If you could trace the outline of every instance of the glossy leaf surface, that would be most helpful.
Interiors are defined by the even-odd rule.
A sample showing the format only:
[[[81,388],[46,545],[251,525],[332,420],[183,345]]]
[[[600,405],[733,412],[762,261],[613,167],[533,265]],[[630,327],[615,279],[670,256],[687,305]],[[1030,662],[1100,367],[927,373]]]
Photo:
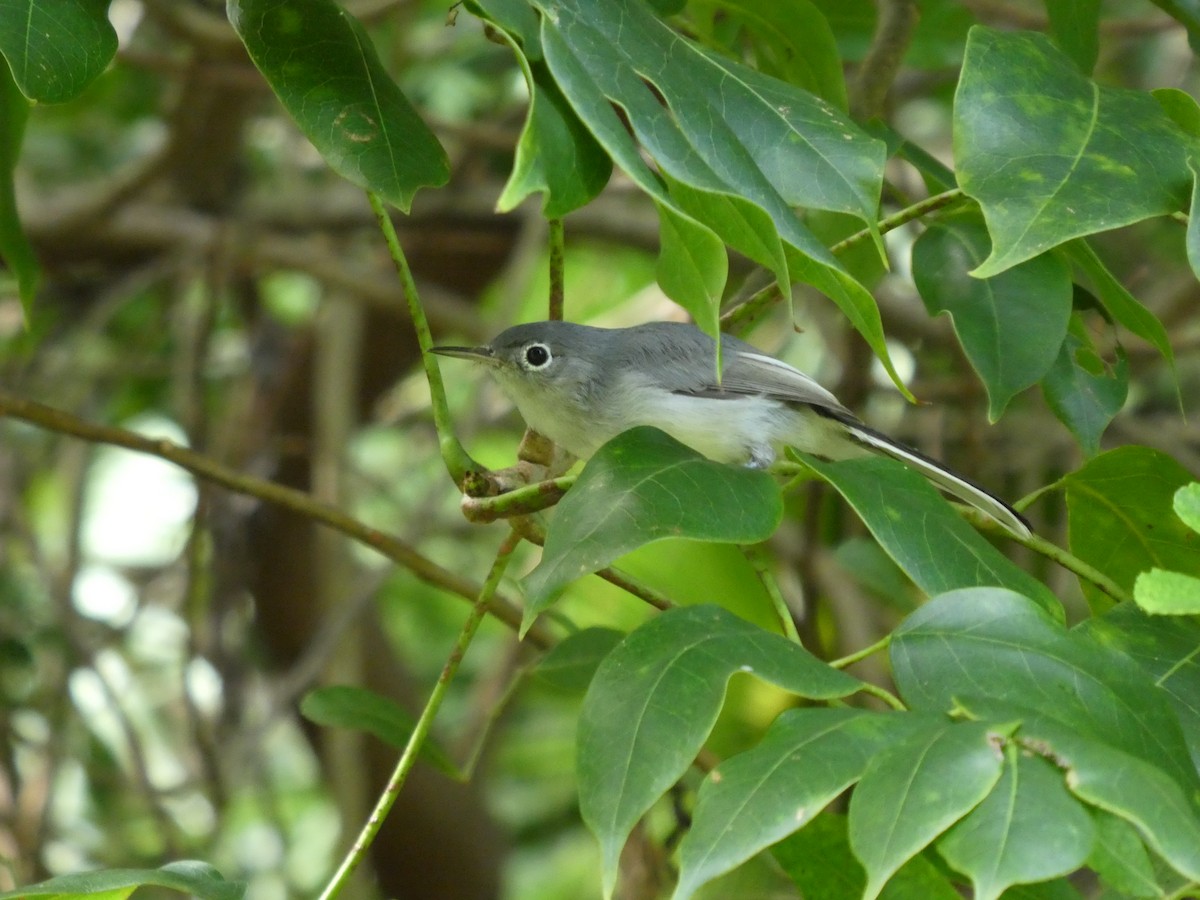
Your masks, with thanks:
[[[823,699],[845,696],[858,689],[860,681],[819,661],[800,646],[738,618],[718,607],[704,606],[669,610],[633,632],[603,660],[586,695],[579,725],[577,766],[583,819],[601,842],[606,896],[612,891],[620,852],[634,824],[688,768],[716,722],[729,679],[736,673],[752,674],[806,698]]]
[[[719,542],[750,543],[764,540],[772,534],[782,515],[781,492],[766,472],[712,462],[657,429],[639,426],[611,440],[590,459],[572,489],[558,506],[546,542],[541,563],[526,579],[527,623],[548,605],[555,591],[577,578],[604,567],[622,555],[649,542],[670,537]]]
[[[368,35],[358,21],[332,0],[228,0],[228,16],[252,59],[301,130],[335,172],[407,212],[418,188],[444,184],[449,175],[449,162],[440,144],[382,65]]]
[[[1098,85],[1081,73],[1076,65],[1044,36],[1027,32],[1005,32],[977,26],[970,31],[954,112],[954,153],[962,189],[980,203],[993,240],[991,255],[974,273],[987,278],[1071,239],[1182,209],[1190,196],[1191,178],[1186,163],[1191,142],[1148,93]]]

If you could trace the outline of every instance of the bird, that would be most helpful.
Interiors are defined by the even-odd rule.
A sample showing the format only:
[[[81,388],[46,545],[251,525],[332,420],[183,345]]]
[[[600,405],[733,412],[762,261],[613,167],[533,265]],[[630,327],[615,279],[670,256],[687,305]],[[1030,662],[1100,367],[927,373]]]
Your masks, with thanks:
[[[603,328],[556,320],[514,325],[483,346],[433,346],[431,353],[482,362],[529,426],[578,458],[586,459],[615,436],[635,426],[652,425],[712,460],[761,468],[771,464],[785,445],[830,461],[876,454],[896,459],[920,473],[937,487],[983,513],[1020,538],[1032,535],[1028,521],[1003,500],[940,462],[863,423],[830,392],[806,374],[735,337],[721,334],[719,378],[715,339],[694,325],[678,322],[652,322],[625,328]]]

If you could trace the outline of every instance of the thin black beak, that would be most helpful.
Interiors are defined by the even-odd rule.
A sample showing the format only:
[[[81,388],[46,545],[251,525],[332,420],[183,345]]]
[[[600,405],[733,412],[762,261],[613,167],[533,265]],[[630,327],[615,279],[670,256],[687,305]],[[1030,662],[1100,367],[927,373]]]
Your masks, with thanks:
[[[430,347],[430,352],[439,355],[487,362],[495,359],[492,349],[488,346],[470,347],[450,346]]]

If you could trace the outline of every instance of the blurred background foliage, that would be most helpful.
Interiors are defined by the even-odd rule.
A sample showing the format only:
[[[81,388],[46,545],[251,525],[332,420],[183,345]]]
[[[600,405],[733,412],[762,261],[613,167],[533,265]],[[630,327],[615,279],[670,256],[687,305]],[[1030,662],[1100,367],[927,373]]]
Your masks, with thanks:
[[[321,885],[389,770],[395,751],[368,736],[312,727],[297,712],[299,698],[315,685],[360,684],[418,709],[464,617],[463,603],[304,519],[196,481],[163,462],[7,421],[0,423],[0,890],[65,872],[202,857],[264,899],[308,893]],[[16,179],[23,223],[44,270],[44,284],[26,322],[14,285],[0,272],[0,380],[6,388],[86,418],[181,442],[230,466],[310,491],[407,540],[451,572],[483,573],[506,526],[467,524],[438,457],[425,384],[394,272],[363,193],[332,174],[265,87],[217,4],[198,0],[113,0],[108,13],[121,43],[114,65],[75,100],[32,110]],[[437,726],[437,743],[460,762],[490,728],[475,779],[464,785],[424,766],[405,789],[371,856],[382,895],[429,898],[582,898],[596,895],[597,851],[577,818],[572,751],[579,694],[521,675],[534,656],[505,626],[487,622]],[[509,50],[446,0],[348,0],[390,69],[451,154],[449,186],[422,194],[398,227],[436,336],[443,343],[480,342],[509,324],[546,316],[546,226],[534,201],[505,216],[494,213],[526,109],[525,84]],[[996,428],[986,422],[986,397],[945,319],[928,317],[908,272],[913,229],[888,234],[891,271],[883,274],[870,247],[845,261],[875,292],[901,373],[924,405],[906,405],[837,310],[816,294],[797,294],[794,323],[781,307],[757,327],[751,340],[814,374],[867,419],[1015,499],[1078,467],[1083,454],[1037,392],[1019,394]],[[785,593],[808,598],[802,629],[808,648],[828,658],[872,643],[915,602],[915,590],[844,511],[814,489],[796,494],[771,548]],[[651,203],[618,174],[595,203],[566,218],[567,316],[609,326],[680,316],[654,284],[658,226]],[[885,119],[921,147],[949,161],[952,97],[969,25],[1047,29],[1046,9],[1037,2],[923,0],[921,23],[888,98]],[[1109,267],[1168,326],[1186,402],[1200,387],[1198,292],[1178,224],[1159,219],[1097,238]],[[1196,90],[1197,73],[1184,29],[1143,0],[1105,2],[1096,78],[1105,84]],[[635,552],[625,567],[684,603],[712,600],[771,627],[749,563],[735,548],[669,542]],[[1154,348],[1130,338],[1130,396],[1105,441],[1151,445],[1200,471],[1194,421],[1180,420],[1172,376]],[[459,435],[482,463],[511,463],[520,423],[478,371],[453,364],[445,369]],[[772,687],[737,680],[710,748],[719,755],[743,749],[785,702]],[[557,612],[577,625],[634,626],[648,611],[615,588],[591,578],[572,587]],[[876,24],[870,0],[819,0],[847,66],[860,61]],[[729,27],[710,38],[786,77],[787,57]],[[891,164],[884,211],[924,192],[915,169]],[[1061,595],[1082,603],[1073,579],[1034,557],[1023,559]],[[1060,504],[1035,506],[1038,528],[1052,539],[1066,528]],[[823,236],[848,233],[836,216],[812,216]],[[523,547],[507,588],[537,560]],[[1092,338],[1111,359],[1112,334],[1099,328]],[[733,294],[751,267],[733,259]],[[738,887],[738,896],[768,896],[762,885]],[[706,4],[686,9],[699,30]]]

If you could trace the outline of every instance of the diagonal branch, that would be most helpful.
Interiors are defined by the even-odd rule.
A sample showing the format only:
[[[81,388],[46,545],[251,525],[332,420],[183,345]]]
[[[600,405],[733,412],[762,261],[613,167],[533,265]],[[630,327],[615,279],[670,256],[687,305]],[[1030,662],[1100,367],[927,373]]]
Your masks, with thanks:
[[[307,493],[231,469],[211,458],[164,439],[149,438],[122,428],[91,423],[56,408],[0,391],[0,416],[21,420],[45,429],[93,442],[112,445],[164,459],[201,478],[236,492],[278,505],[342,533],[377,552],[410,571],[421,580],[468,600],[475,601],[481,590],[479,585],[438,565],[398,538],[369,526],[331,505],[318,501]],[[489,612],[513,629],[520,629],[523,611],[513,602],[497,594],[490,601]],[[545,648],[557,643],[549,631],[535,623],[526,635],[537,646]]]

